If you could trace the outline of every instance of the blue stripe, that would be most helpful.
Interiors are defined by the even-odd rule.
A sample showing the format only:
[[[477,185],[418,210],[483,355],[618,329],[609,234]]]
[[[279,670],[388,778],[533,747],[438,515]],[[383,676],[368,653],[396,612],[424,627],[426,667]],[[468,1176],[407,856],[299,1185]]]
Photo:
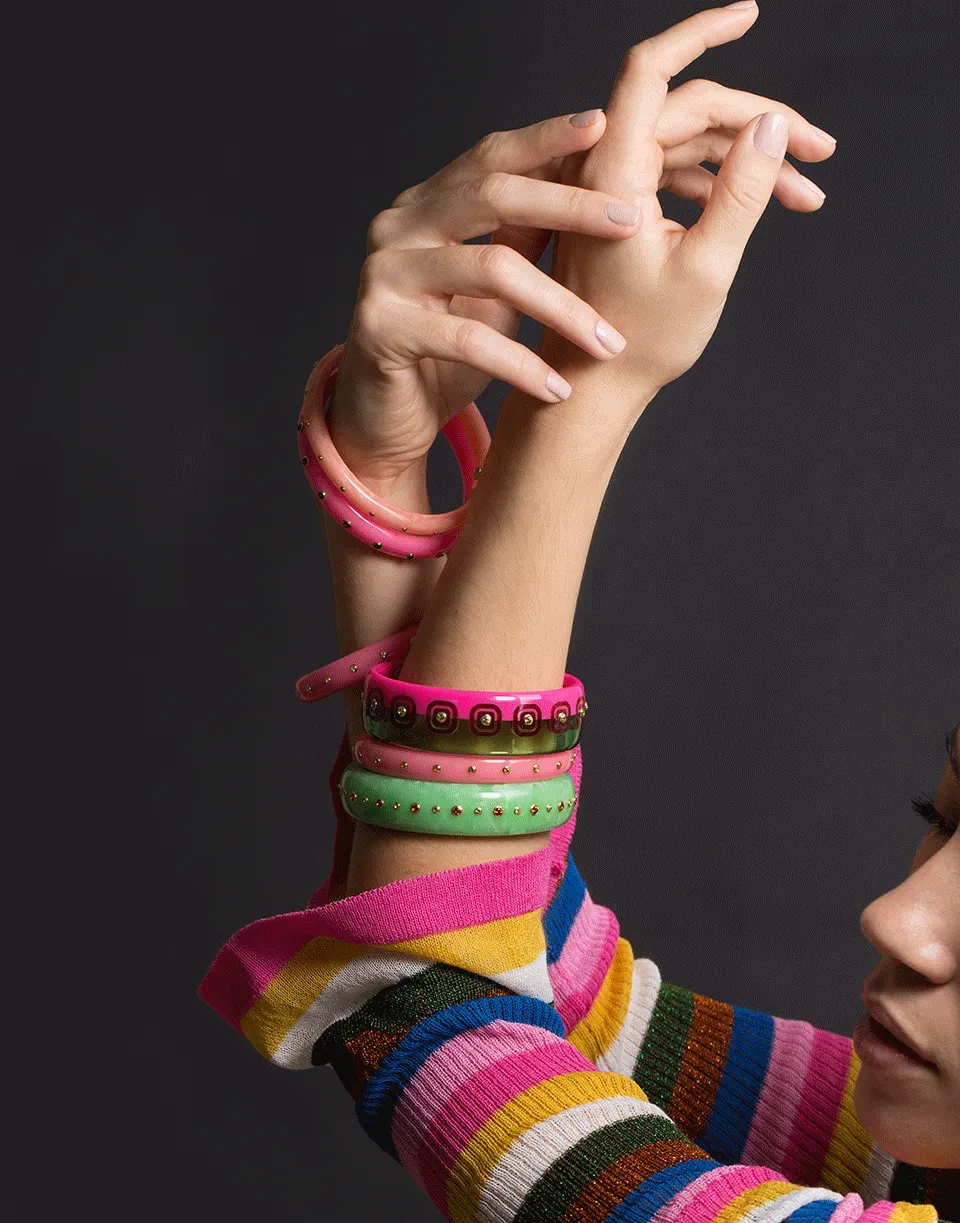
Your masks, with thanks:
[[[380,1147],[394,1158],[398,1158],[391,1136],[392,1119],[395,1107],[413,1077],[430,1056],[446,1042],[464,1032],[479,1028],[499,1019],[544,1028],[562,1038],[566,1034],[560,1016],[552,1006],[533,997],[517,995],[499,995],[456,1004],[434,1014],[414,1026],[385,1058],[357,1098],[356,1109],[361,1126]]]
[[[559,958],[576,917],[583,903],[586,893],[585,883],[576,868],[572,858],[568,855],[565,873],[558,889],[543,917],[543,923],[547,952],[547,963],[552,964]]]
[[[786,1217],[792,1223],[827,1223],[831,1219],[839,1204],[836,1200],[821,1200],[810,1202],[801,1206]]]
[[[677,1194],[702,1175],[720,1166],[713,1160],[691,1160],[672,1166],[650,1176],[639,1186],[628,1194],[605,1218],[604,1223],[645,1223]]]
[[[741,1158],[767,1071],[774,1035],[774,1021],[772,1015],[735,1007],[732,1031],[722,1076],[707,1125],[696,1141],[708,1154],[722,1163],[736,1163]]]

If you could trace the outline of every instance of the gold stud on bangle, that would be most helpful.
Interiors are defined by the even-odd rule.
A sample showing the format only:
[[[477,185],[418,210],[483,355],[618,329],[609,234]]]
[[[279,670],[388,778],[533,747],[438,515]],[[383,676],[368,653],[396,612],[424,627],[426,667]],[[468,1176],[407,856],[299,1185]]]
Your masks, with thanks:
[[[339,491],[344,492],[345,492],[345,486],[341,485],[339,487]]]
[[[326,499],[326,495],[327,495],[325,491],[319,491],[318,494],[319,499],[324,500]]]
[[[498,806],[493,808],[493,813],[495,817],[501,817],[503,814],[503,808]]]
[[[438,814],[441,810],[439,806],[438,805],[434,805],[431,809],[434,814]]]
[[[332,677],[328,675],[324,677],[324,683],[328,684],[328,683],[332,682]]]
[[[372,546],[374,549],[378,550],[382,549],[382,543],[378,542],[374,542]]]
[[[375,806],[378,808],[382,808],[384,805],[384,800],[381,798],[377,798],[375,801]]]
[[[357,792],[351,792],[348,796],[350,802],[356,801],[357,797]]]
[[[565,803],[561,800],[557,805],[558,807],[558,811],[563,811],[565,807]]]
[[[405,762],[402,762],[400,767],[403,769],[407,769],[408,767],[408,762],[404,761]]]
[[[535,804],[531,806],[530,811],[533,816],[539,813],[539,806]]]
[[[309,462],[309,458],[303,455],[302,460],[302,464],[305,468],[307,466]]]
[[[540,770],[540,766],[535,764],[533,767],[533,772],[537,774]]]
[[[386,651],[380,651],[379,654],[380,658],[384,660],[388,657],[388,652]]]
[[[350,668],[351,673],[355,673],[358,669],[358,665],[356,664],[352,664],[351,663]]]
[[[363,803],[368,803],[369,801],[369,796],[365,795],[364,794],[363,799],[362,798]]]
[[[407,554],[406,555],[406,559],[411,559],[415,558],[413,553],[409,553]]]
[[[434,764],[432,767],[433,772],[439,773],[441,770],[441,764]]]
[[[475,809],[474,807],[474,814],[478,816],[482,814],[482,810],[480,807],[476,807]]]
[[[395,801],[393,804],[393,809],[395,810],[399,810],[401,803],[400,805],[399,801]]]
[[[553,806],[552,804],[546,804],[546,809],[548,812],[552,812]]]
[[[349,529],[352,525],[351,521],[349,520],[343,520],[343,524],[345,528]]]
[[[503,766],[502,771],[505,775],[510,773],[510,767],[508,766]]]
[[[514,813],[516,814],[520,814],[521,810],[522,809],[518,806],[517,805],[514,809]]]
[[[452,815],[457,816],[461,816],[463,808],[459,805],[456,805],[451,808]]]
[[[418,803],[411,803],[410,809],[412,813],[419,813],[421,809],[421,805]]]
[[[468,772],[472,774],[475,774],[477,770],[477,766],[473,765],[472,765],[468,767]]]

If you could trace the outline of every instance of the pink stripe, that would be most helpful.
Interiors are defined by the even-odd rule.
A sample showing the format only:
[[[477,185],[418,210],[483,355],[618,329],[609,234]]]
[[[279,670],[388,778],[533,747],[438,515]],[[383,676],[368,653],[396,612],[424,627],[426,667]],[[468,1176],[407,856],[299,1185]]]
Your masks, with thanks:
[[[681,1218],[684,1211],[707,1187],[715,1181],[727,1175],[729,1169],[725,1166],[718,1166],[698,1177],[668,1201],[653,1216],[649,1223],[674,1223]]]
[[[837,1206],[831,1218],[830,1223],[852,1223],[856,1220],[860,1220],[864,1212],[864,1203],[859,1194],[849,1192]]]
[[[460,1154],[474,1135],[496,1111],[522,1092],[559,1075],[596,1068],[567,1042],[559,1042],[533,1051],[524,1050],[509,1055],[491,1065],[484,1066],[460,1085],[456,1093],[450,1096],[444,1109],[432,1121],[422,1140],[416,1176],[439,1210],[446,1210],[445,1187],[450,1172]]]
[[[704,1185],[675,1217],[674,1223],[709,1223],[737,1197],[748,1190],[771,1181],[781,1181],[780,1173],[768,1168],[731,1165],[722,1168],[719,1175],[708,1174],[693,1182],[694,1186]]]
[[[562,1038],[541,1027],[498,1019],[477,1028],[471,1029],[442,1044],[423,1064],[410,1081],[395,1109],[392,1127],[392,1136],[402,1163],[411,1170],[416,1168],[423,1135],[447,1106],[451,1096],[459,1092],[462,1078],[474,1067],[485,1065],[488,1060],[522,1051],[532,1051],[546,1046],[564,1044]]]
[[[384,945],[512,917],[544,907],[549,892],[550,845],[524,856],[463,867],[401,881],[321,906],[259,919],[236,932],[218,953],[199,986],[199,996],[239,1030],[240,1019],[289,960],[314,938],[324,936],[352,944]]]
[[[892,1214],[897,1204],[889,1201],[882,1201],[876,1203],[863,1212],[860,1223],[886,1223]]]
[[[784,1153],[783,1172],[787,1178],[802,1184],[817,1185],[839,1114],[852,1053],[852,1045],[849,1038],[814,1028],[811,1053],[804,1085]]]
[[[612,962],[619,936],[619,927],[616,917],[608,908],[597,906],[587,893],[571,928],[560,957],[548,970],[554,993],[554,1005],[561,1017],[568,1032],[587,1014],[594,1002]]]
[[[799,1100],[802,1094],[812,1054],[814,1028],[808,1023],[775,1018],[773,1043],[766,1074],[742,1157],[745,1164],[763,1163],[782,1168],[785,1151]]]

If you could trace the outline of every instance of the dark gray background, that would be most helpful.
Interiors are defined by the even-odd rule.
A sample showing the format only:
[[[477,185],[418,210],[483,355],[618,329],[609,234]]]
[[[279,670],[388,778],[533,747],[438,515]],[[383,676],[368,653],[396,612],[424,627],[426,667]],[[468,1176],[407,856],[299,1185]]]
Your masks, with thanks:
[[[346,334],[370,218],[487,132],[605,103],[625,47],[696,10],[690,3],[402,5],[106,6],[26,9],[10,17],[4,44],[5,279],[12,292],[7,369],[8,598],[25,622],[7,641],[11,683],[21,678],[26,785],[8,827],[15,963],[8,1053],[22,1097],[9,1105],[21,1134],[23,1175],[7,1181],[11,1218],[47,1219],[95,1207],[101,1219],[359,1220],[436,1217],[408,1176],[364,1138],[332,1073],[286,1074],[266,1064],[194,994],[219,945],[242,923],[301,905],[326,874],[332,827],[326,778],[341,731],[342,701],[305,709],[293,697],[294,677],[338,654],[321,528],[296,458],[293,422],[310,364]],[[668,979],[734,1002],[848,1032],[860,1013],[859,983],[876,958],[857,931],[860,907],[903,875],[922,828],[908,801],[940,777],[943,734],[960,718],[957,343],[956,7],[948,0],[882,7],[823,0],[767,0],[745,39],[709,52],[676,81],[699,75],[787,102],[838,137],[836,157],[809,171],[829,195],[818,215],[793,214],[773,200],[750,245],[717,334],[700,362],[647,409],[614,477],[588,567],[569,663],[592,700],[577,858],[596,898],[614,906],[637,952],[655,957]],[[436,509],[456,503],[454,464],[441,444],[430,468]],[[699,210],[667,196],[666,213],[689,225]],[[491,425],[506,388],[496,385],[480,403]]]

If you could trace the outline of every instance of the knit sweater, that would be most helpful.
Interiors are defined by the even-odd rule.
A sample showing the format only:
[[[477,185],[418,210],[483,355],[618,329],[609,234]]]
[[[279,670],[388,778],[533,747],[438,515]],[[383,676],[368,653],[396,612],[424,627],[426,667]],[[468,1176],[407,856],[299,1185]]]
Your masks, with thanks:
[[[302,910],[261,919],[237,931],[221,949],[202,981],[199,994],[276,1066],[295,1069],[330,1065],[351,1095],[362,1128],[388,1154],[401,1162],[451,1223],[730,1223],[816,1223],[930,1223],[960,1216],[959,1175],[901,1165],[872,1142],[855,1117],[851,1100],[860,1065],[848,1038],[708,998],[662,981],[653,961],[635,957],[611,910],[593,902],[569,852],[575,816],[538,852],[407,880],[331,903],[325,883]],[[337,820],[347,821],[337,787],[350,755],[345,735],[329,780]],[[572,777],[579,793],[582,755]]]

